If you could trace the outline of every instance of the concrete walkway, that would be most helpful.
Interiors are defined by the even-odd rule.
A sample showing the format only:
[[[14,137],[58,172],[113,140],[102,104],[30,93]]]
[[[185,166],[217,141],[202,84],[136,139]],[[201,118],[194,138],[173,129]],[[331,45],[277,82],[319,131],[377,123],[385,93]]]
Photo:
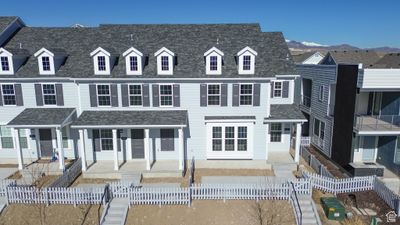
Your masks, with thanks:
[[[12,175],[19,170],[17,169],[19,168],[14,167],[16,168],[0,168],[0,180],[5,179]]]
[[[246,184],[255,185],[265,185],[273,183],[276,183],[287,182],[287,179],[277,178],[279,177],[267,176],[203,176],[201,180],[202,184],[231,184],[238,185],[243,184],[248,185]]]
[[[114,198],[110,203],[108,210],[105,213],[105,217],[104,222],[100,224],[102,225],[124,225],[125,223],[129,205],[127,199],[121,198]]]
[[[278,164],[273,164],[273,170],[276,177],[283,178],[291,179],[295,177],[293,173],[297,168],[297,164],[293,163],[280,163]]]
[[[6,206],[7,204],[6,199],[4,197],[0,197],[0,215],[1,213]]]

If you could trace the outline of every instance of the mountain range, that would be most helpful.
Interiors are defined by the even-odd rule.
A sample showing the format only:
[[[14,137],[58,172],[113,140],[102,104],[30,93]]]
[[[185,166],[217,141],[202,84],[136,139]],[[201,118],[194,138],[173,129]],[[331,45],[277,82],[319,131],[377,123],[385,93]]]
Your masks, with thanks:
[[[332,45],[323,45],[318,43],[312,42],[308,42],[304,41],[302,42],[291,40],[286,40],[286,42],[291,51],[318,51],[325,52],[335,50],[373,50],[377,52],[385,53],[400,52],[400,48],[388,47],[387,46],[372,48],[359,48],[348,44]]]

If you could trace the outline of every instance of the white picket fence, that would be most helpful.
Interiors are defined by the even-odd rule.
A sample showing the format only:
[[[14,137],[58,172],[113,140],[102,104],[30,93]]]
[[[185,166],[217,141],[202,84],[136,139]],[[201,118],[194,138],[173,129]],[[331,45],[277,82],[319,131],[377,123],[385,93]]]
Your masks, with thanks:
[[[374,184],[374,191],[388,204],[391,208],[396,210],[397,215],[400,215],[400,196],[395,193],[390,189],[380,180],[376,178]]]
[[[306,147],[302,146],[301,149],[301,155],[306,162],[311,167],[319,174],[326,177],[335,178],[328,170],[325,165],[324,165],[312,154],[308,151]]]
[[[62,176],[61,176],[55,181],[49,186],[51,187],[67,187],[71,185],[74,181],[80,174],[82,170],[82,162],[80,157],[79,159],[74,162],[66,171],[65,170]]]
[[[11,179],[2,179],[4,180],[0,180],[0,197],[5,197],[7,193],[7,186],[14,186],[16,185],[16,181]]]
[[[128,197],[130,204],[137,205],[142,205],[140,204],[149,205],[151,204],[156,205],[167,205],[176,204],[180,205],[185,204],[190,204],[190,188],[184,187],[134,187],[128,189]]]

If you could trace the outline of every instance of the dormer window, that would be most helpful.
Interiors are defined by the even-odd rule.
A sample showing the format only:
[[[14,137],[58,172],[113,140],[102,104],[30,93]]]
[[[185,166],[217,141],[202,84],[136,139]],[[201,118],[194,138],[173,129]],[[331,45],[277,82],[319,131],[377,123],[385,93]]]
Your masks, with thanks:
[[[91,55],[89,56],[93,57],[94,72],[95,75],[109,75],[111,74],[111,70],[116,60],[117,56],[116,54],[113,55],[108,51],[100,47],[99,47],[89,54]]]
[[[47,56],[43,56],[42,59],[42,70],[45,71],[50,71],[51,69],[50,62],[50,58]]]
[[[135,48],[132,47],[123,53],[123,57],[125,57],[126,65],[126,71],[127,75],[141,75],[142,73],[144,63],[143,65],[142,61],[143,63],[142,57],[143,59],[143,54]]]
[[[55,67],[59,68],[63,62],[66,57],[66,53],[61,51],[63,50],[58,50],[57,56],[51,51],[45,48],[42,48],[33,55],[38,58],[39,73],[43,75],[54,75],[55,73]],[[55,59],[57,59],[57,66],[55,66]]]
[[[221,74],[222,72],[222,68],[223,56],[224,56],[223,52],[214,47],[204,53],[204,55],[206,63],[206,74],[217,75]]]
[[[249,47],[245,47],[245,48],[238,52],[237,56],[238,58],[238,73],[241,74],[254,74],[255,72],[255,56],[257,56],[257,52],[252,49]]]
[[[173,73],[174,60],[175,54],[171,51],[164,47],[162,48],[154,54],[157,58],[157,70],[159,75],[172,75]]]
[[[13,54],[6,50],[2,48],[0,48],[0,74],[12,74],[14,73],[14,69],[12,61]]]
[[[0,58],[1,66],[1,70],[4,71],[9,71],[10,69],[9,61],[7,56],[1,56]]]
[[[100,71],[106,71],[106,61],[105,56],[99,56],[97,57],[98,69]]]

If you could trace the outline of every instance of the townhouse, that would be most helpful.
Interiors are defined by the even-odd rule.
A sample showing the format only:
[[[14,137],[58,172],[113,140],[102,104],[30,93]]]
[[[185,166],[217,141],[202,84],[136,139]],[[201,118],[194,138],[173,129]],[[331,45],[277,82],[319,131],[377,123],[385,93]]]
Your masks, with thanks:
[[[42,158],[57,157],[60,164],[60,169],[64,169],[64,159],[81,158],[84,174],[101,165],[109,171],[118,171],[128,163],[137,171],[150,171],[158,165],[163,165],[163,170],[183,171],[185,167],[185,162],[193,157],[198,161],[219,163],[225,160],[249,160],[263,164],[271,163],[271,155],[282,154],[291,161],[289,153],[292,136],[297,138],[294,147],[295,162],[299,161],[300,134],[301,124],[306,121],[294,102],[296,70],[281,32],[262,32],[258,24],[202,24],[196,25],[101,25],[97,27],[61,28],[28,27],[23,25],[17,33],[10,36],[0,49],[1,64],[0,79],[1,88],[0,117],[1,133],[0,158],[18,163],[21,170],[27,162]]]
[[[324,154],[353,175],[367,175],[374,174],[380,176],[391,176],[398,173],[399,157],[400,111],[400,91],[400,58],[399,54],[389,54],[380,59],[374,51],[362,50],[354,51],[332,51],[328,53],[319,65],[296,65],[301,78],[301,87],[300,108],[310,122],[304,124],[302,132],[304,136],[310,136],[312,144]]]
[[[319,63],[324,57],[325,56],[321,53],[317,51],[308,51],[310,52],[305,52],[298,54],[293,54],[293,59],[295,63],[302,64],[319,64]]]

